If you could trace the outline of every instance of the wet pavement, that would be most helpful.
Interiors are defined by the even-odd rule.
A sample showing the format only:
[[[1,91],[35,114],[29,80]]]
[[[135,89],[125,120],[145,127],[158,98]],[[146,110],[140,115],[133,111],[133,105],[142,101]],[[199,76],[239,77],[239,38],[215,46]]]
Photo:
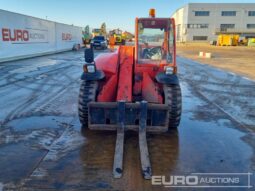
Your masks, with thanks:
[[[112,132],[99,132],[81,129],[77,114],[77,105],[80,77],[83,61],[83,51],[69,52],[0,64],[0,186],[0,190],[123,190],[171,190],[161,186],[152,186],[151,181],[143,179],[141,175],[138,142],[138,135],[134,132],[127,132],[125,136],[124,174],[121,179],[112,179],[112,170],[116,133]],[[149,134],[147,138],[152,166],[153,175],[189,175],[193,173],[254,173],[251,177],[251,183],[254,187],[255,152],[255,82],[227,72],[180,57],[177,58],[179,69],[183,100],[183,112],[180,127],[166,134]],[[248,188],[222,188],[220,190],[245,190]],[[101,54],[107,51],[97,51],[96,55]],[[182,188],[170,188],[175,191]]]

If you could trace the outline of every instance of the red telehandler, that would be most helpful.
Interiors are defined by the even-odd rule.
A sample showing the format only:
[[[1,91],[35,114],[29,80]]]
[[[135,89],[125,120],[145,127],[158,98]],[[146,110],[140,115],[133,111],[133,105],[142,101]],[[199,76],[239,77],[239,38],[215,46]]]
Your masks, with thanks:
[[[150,9],[150,17],[146,18],[136,18],[135,23],[135,46],[120,46],[116,52],[101,54],[94,61],[94,56],[93,49],[85,49],[85,63],[83,67],[84,72],[81,77],[81,83],[79,97],[79,118],[83,128],[88,128],[94,130],[110,130],[117,131],[117,135],[113,168],[113,177],[118,178],[122,177],[123,167],[123,158],[124,136],[126,130],[133,130],[138,132],[139,136],[139,144],[142,172],[144,179],[151,179],[152,173],[146,137],[146,132],[166,132],[171,128],[177,128],[180,122],[182,106],[182,102],[181,91],[177,75],[176,56],[175,29],[175,23],[173,18],[155,18],[155,9]]]

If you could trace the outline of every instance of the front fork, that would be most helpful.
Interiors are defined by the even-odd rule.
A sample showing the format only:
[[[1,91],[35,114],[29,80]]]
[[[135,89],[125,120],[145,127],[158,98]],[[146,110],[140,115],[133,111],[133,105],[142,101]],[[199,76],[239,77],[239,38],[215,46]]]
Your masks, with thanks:
[[[143,101],[141,102],[140,103],[140,109],[139,132],[139,144],[140,156],[142,171],[143,177],[146,179],[151,179],[152,174],[147,143],[146,134],[147,112],[147,101]],[[124,144],[125,122],[125,101],[119,101],[118,104],[118,109],[119,113],[118,118],[117,137],[116,141],[115,152],[113,168],[113,174],[114,178],[121,178],[123,171],[123,156]]]

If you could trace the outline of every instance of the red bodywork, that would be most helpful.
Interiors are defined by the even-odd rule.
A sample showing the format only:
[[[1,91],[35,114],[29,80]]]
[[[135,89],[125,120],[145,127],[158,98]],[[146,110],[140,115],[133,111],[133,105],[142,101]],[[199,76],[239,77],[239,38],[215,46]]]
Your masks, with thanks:
[[[97,69],[104,71],[106,78],[99,84],[99,92],[97,98],[97,102],[116,102],[121,100],[125,100],[127,102],[133,102],[138,101],[145,100],[151,103],[163,104],[164,101],[162,85],[156,82],[155,77],[159,72],[163,72],[166,66],[173,67],[173,73],[176,73],[176,52],[175,39],[172,47],[168,48],[172,50],[173,56],[173,60],[171,64],[168,64],[163,62],[157,65],[152,63],[148,62],[142,64],[138,64],[138,23],[139,19],[136,19],[136,39],[135,46],[120,46],[116,52],[103,54],[97,57],[95,61]],[[144,18],[142,19],[150,21],[150,19],[161,21],[165,21],[168,19],[157,18]],[[174,19],[169,19],[171,23],[173,32],[175,37],[175,28]]]

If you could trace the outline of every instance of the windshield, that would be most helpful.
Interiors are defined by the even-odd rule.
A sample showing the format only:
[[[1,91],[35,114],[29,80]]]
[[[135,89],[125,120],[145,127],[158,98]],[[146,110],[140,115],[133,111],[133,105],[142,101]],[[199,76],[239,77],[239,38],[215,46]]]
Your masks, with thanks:
[[[114,29],[114,33],[118,35],[121,35],[122,33],[123,32],[119,29],[115,30]]]
[[[93,40],[99,40],[103,41],[104,40],[104,36],[97,36],[93,38],[95,39]]]
[[[171,38],[172,33],[171,28],[171,23],[170,19],[142,19],[138,21],[138,62],[141,63],[161,63],[162,61],[166,63],[171,63],[172,61],[172,51],[173,42],[171,42],[172,36]]]
[[[93,32],[98,33],[102,30],[100,29],[93,29],[92,33]]]

